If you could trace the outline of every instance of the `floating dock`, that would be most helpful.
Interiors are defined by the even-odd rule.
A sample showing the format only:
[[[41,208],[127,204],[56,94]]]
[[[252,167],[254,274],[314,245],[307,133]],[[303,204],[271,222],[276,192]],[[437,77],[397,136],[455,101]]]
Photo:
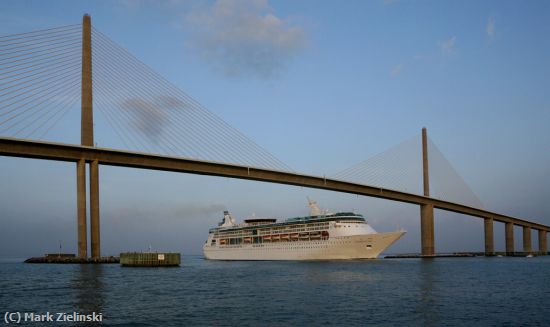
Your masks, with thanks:
[[[139,252],[127,252],[120,254],[120,262],[121,266],[130,267],[175,267],[180,266],[181,261],[181,257],[180,253],[161,253]]]
[[[39,263],[62,264],[114,264],[119,263],[119,258],[111,256],[107,257],[95,258],[85,258],[77,257],[73,254],[47,254],[42,257],[33,257],[28,259],[23,262],[28,263]]]

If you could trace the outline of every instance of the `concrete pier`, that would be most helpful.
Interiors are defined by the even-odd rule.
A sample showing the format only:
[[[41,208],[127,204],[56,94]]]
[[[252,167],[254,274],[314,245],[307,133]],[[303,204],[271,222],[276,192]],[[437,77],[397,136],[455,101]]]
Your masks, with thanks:
[[[94,259],[100,257],[100,231],[99,208],[99,169],[98,160],[95,160],[90,163],[90,222],[91,244],[91,254]]]
[[[421,219],[421,248],[423,256],[433,256],[435,253],[434,230],[434,206],[431,204],[423,204],[420,209]],[[422,128],[422,149],[423,171],[423,186],[424,196],[429,197],[429,172],[428,155],[427,132],[426,128]]]
[[[421,205],[420,209],[421,213],[421,245],[422,255],[427,256],[431,256],[435,254],[434,233],[434,209],[433,205],[430,204],[426,205]]]
[[[87,230],[86,207],[86,164],[84,159],[82,159],[77,162],[77,177],[76,175],[77,183],[77,215],[78,255],[79,258],[87,258]]]
[[[509,222],[508,222],[506,223],[505,224],[505,240],[506,254],[509,255],[513,255],[514,253],[514,224]]]
[[[531,228],[526,226],[523,226],[523,252],[527,253],[531,253],[532,251],[531,231]]]
[[[539,253],[545,255],[548,253],[547,240],[547,232],[543,230],[539,230],[538,233],[538,239],[539,249]]]
[[[487,256],[491,256],[495,255],[494,246],[493,224],[493,218],[491,217],[489,218],[485,218],[484,221],[484,228],[485,250],[485,255]]]

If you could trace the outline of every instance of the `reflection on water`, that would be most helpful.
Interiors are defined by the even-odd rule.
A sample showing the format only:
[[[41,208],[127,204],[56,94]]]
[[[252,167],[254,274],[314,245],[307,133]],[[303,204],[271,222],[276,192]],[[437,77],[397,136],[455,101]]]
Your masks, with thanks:
[[[334,282],[372,282],[376,280],[374,276],[371,273],[370,275],[366,272],[356,272],[352,271],[338,270],[340,271],[331,272],[326,275],[326,280]]]
[[[96,313],[102,313],[104,308],[104,294],[105,290],[103,276],[105,267],[103,265],[89,264],[83,264],[77,266],[71,285],[75,291],[76,301],[74,301],[74,311],[85,314]]]
[[[437,326],[441,325],[441,321],[437,311],[437,302],[435,292],[434,278],[436,273],[437,267],[434,263],[435,259],[428,258],[424,259],[421,259],[419,263],[419,292],[420,298],[418,304],[418,311],[423,319],[422,326]]]

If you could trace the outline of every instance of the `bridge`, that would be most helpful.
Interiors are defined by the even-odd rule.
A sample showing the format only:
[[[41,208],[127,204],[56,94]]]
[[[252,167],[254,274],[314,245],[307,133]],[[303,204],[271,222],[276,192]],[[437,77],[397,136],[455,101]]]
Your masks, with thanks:
[[[538,253],[547,254],[547,236],[550,226],[490,211],[475,205],[463,204],[430,196],[429,140],[426,129],[422,129],[422,195],[404,191],[337,178],[315,176],[293,172],[256,145],[218,121],[207,112],[199,119],[201,126],[216,126],[218,133],[222,127],[225,133],[204,142],[220,147],[214,143],[230,139],[237,143],[238,153],[249,160],[243,164],[231,159],[232,150],[227,152],[228,163],[208,157],[173,155],[174,150],[188,146],[177,131],[186,120],[177,119],[179,125],[163,136],[158,129],[163,126],[144,127],[133,136],[122,119],[137,119],[138,126],[143,127],[143,114],[148,120],[162,122],[162,115],[154,110],[170,101],[170,107],[185,103],[185,107],[195,110],[195,114],[203,112],[199,106],[142,66],[141,62],[131,62],[131,70],[146,69],[145,77],[140,86],[146,88],[148,101],[141,98],[120,99],[120,93],[136,94],[135,90],[115,92],[119,85],[112,80],[116,78],[138,80],[125,75],[108,73],[117,66],[106,61],[93,61],[93,53],[115,55],[123,60],[120,65],[127,64],[131,58],[119,48],[108,48],[111,41],[98,31],[92,29],[90,16],[85,15],[80,25],[0,37],[0,129],[0,133],[12,130],[16,136],[36,124],[30,135],[52,121],[58,120],[68,111],[64,107],[56,108],[52,115],[40,110],[54,101],[45,101],[80,87],[78,94],[81,101],[81,145],[42,141],[34,139],[0,136],[0,155],[71,162],[76,162],[78,257],[88,257],[87,206],[90,208],[90,232],[91,258],[101,257],[100,234],[99,165],[106,165],[226,177],[307,187],[379,198],[418,205],[420,209],[421,243],[422,256],[435,256],[434,231],[434,208],[463,214],[484,219],[485,255],[494,255],[493,222],[505,223],[506,254],[514,254],[514,226],[523,227],[523,252],[532,253],[531,230],[538,231]],[[111,117],[112,125],[121,138],[150,150],[152,145],[167,142],[165,154],[97,147],[94,143],[94,90],[99,94],[98,107],[106,117]],[[125,113],[110,111],[113,106],[106,98],[116,98],[120,107],[133,111],[135,116]],[[150,89],[156,87],[174,97],[168,98],[154,97]],[[89,165],[89,202],[86,198],[86,165]],[[62,61],[52,72],[42,68],[50,66],[52,60]],[[60,59],[61,53],[74,52],[74,43],[78,43],[79,55],[69,54]],[[92,30],[97,37],[97,50],[92,49]],[[98,67],[97,79],[92,79],[92,63]],[[154,139],[152,143],[146,144],[147,129]],[[71,95],[67,101],[68,108],[75,97]],[[222,153],[227,144],[213,152]],[[183,135],[191,143],[193,135]],[[59,44],[69,44],[64,47],[59,48]],[[75,67],[81,71],[72,73]]]

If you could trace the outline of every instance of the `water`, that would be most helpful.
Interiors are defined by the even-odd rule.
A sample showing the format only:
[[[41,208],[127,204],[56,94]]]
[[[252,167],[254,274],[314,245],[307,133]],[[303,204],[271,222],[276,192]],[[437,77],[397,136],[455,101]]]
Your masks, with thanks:
[[[0,261],[0,308],[3,320],[5,312],[59,312],[102,313],[104,326],[279,326],[283,325],[302,326],[512,326],[550,326],[550,256],[530,258],[441,258],[434,260],[408,259],[388,259],[359,261],[289,262],[229,262],[207,261],[198,256],[183,256],[181,268],[123,268],[118,265],[59,265],[25,264],[15,261]],[[41,323],[26,323],[37,327]]]

